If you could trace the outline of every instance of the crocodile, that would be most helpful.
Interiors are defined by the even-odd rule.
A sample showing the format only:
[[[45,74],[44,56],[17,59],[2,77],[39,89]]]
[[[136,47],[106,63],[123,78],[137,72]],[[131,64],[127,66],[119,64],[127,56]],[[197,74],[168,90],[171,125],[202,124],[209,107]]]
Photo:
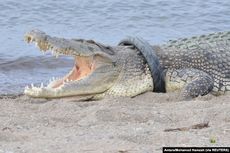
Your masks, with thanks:
[[[72,56],[75,62],[71,71],[63,77],[49,82],[47,85],[35,86],[33,85],[25,87],[24,93],[29,96],[33,97],[48,98],[54,98],[74,96],[80,96],[92,100],[100,99],[106,96],[123,96],[134,97],[138,95],[149,91],[160,92],[172,92],[179,91],[181,99],[189,99],[205,95],[209,93],[216,95],[226,94],[230,89],[230,32],[220,32],[174,40],[170,40],[165,43],[157,45],[151,45],[141,38],[133,37],[129,37],[123,40],[116,46],[110,46],[99,43],[92,40],[78,39],[69,39],[49,36],[45,32],[38,30],[32,30],[25,34],[25,40],[29,43],[35,43],[42,52],[50,51],[55,56]]]

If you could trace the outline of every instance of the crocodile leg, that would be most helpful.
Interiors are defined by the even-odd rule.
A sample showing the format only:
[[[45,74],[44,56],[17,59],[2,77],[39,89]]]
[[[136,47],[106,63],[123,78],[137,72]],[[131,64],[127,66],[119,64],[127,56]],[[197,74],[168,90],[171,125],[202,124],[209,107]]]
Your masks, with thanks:
[[[166,90],[167,92],[174,91],[178,90],[181,91],[181,98],[185,100],[189,100],[190,99],[198,96],[202,96],[207,94],[211,91],[212,91],[214,84],[213,78],[208,74],[202,71],[196,69],[192,69],[188,68],[190,69],[176,69],[178,70],[173,69],[169,69],[166,73],[165,81],[166,83]]]

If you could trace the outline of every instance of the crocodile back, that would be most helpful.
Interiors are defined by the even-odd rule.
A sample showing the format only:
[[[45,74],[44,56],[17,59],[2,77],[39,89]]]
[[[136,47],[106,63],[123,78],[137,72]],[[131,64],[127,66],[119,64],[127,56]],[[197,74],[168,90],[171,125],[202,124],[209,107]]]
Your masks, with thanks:
[[[172,40],[158,48],[157,54],[164,69],[174,69],[189,68],[193,68],[201,70],[209,74],[213,77],[214,81],[214,86],[213,91],[226,91],[230,90],[230,32],[220,32],[207,35],[203,35],[196,37],[187,38],[175,40]]]

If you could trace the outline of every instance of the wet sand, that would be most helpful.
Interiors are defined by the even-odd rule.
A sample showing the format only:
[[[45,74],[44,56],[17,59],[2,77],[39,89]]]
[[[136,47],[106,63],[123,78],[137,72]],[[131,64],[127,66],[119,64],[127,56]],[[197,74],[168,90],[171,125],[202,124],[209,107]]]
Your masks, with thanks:
[[[162,146],[230,146],[230,95],[225,95],[217,97],[210,95],[199,97],[191,101],[180,101],[177,93],[169,93],[165,94],[149,92],[133,98],[106,98],[100,101],[78,102],[73,98],[48,100],[44,99],[35,99],[24,96],[13,96],[9,97],[5,96],[0,97],[1,104],[0,119],[0,153],[25,153],[29,152],[44,153],[82,152],[93,153],[142,153],[162,152]]]

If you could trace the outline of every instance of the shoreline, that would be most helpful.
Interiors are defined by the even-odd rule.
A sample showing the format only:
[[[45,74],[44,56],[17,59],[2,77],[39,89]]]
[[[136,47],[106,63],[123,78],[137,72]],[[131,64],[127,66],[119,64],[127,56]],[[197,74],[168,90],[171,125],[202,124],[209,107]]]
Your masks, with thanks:
[[[230,146],[230,95],[225,95],[216,97],[212,95],[208,95],[196,98],[190,101],[179,101],[178,97],[179,93],[151,93],[149,92],[133,98],[106,98],[100,101],[76,102],[74,98],[52,99],[34,99],[23,95],[7,97],[8,96],[0,96],[1,105],[0,120],[0,152],[83,152],[133,152],[162,152],[161,148],[165,146],[198,146],[202,147],[209,146]]]

